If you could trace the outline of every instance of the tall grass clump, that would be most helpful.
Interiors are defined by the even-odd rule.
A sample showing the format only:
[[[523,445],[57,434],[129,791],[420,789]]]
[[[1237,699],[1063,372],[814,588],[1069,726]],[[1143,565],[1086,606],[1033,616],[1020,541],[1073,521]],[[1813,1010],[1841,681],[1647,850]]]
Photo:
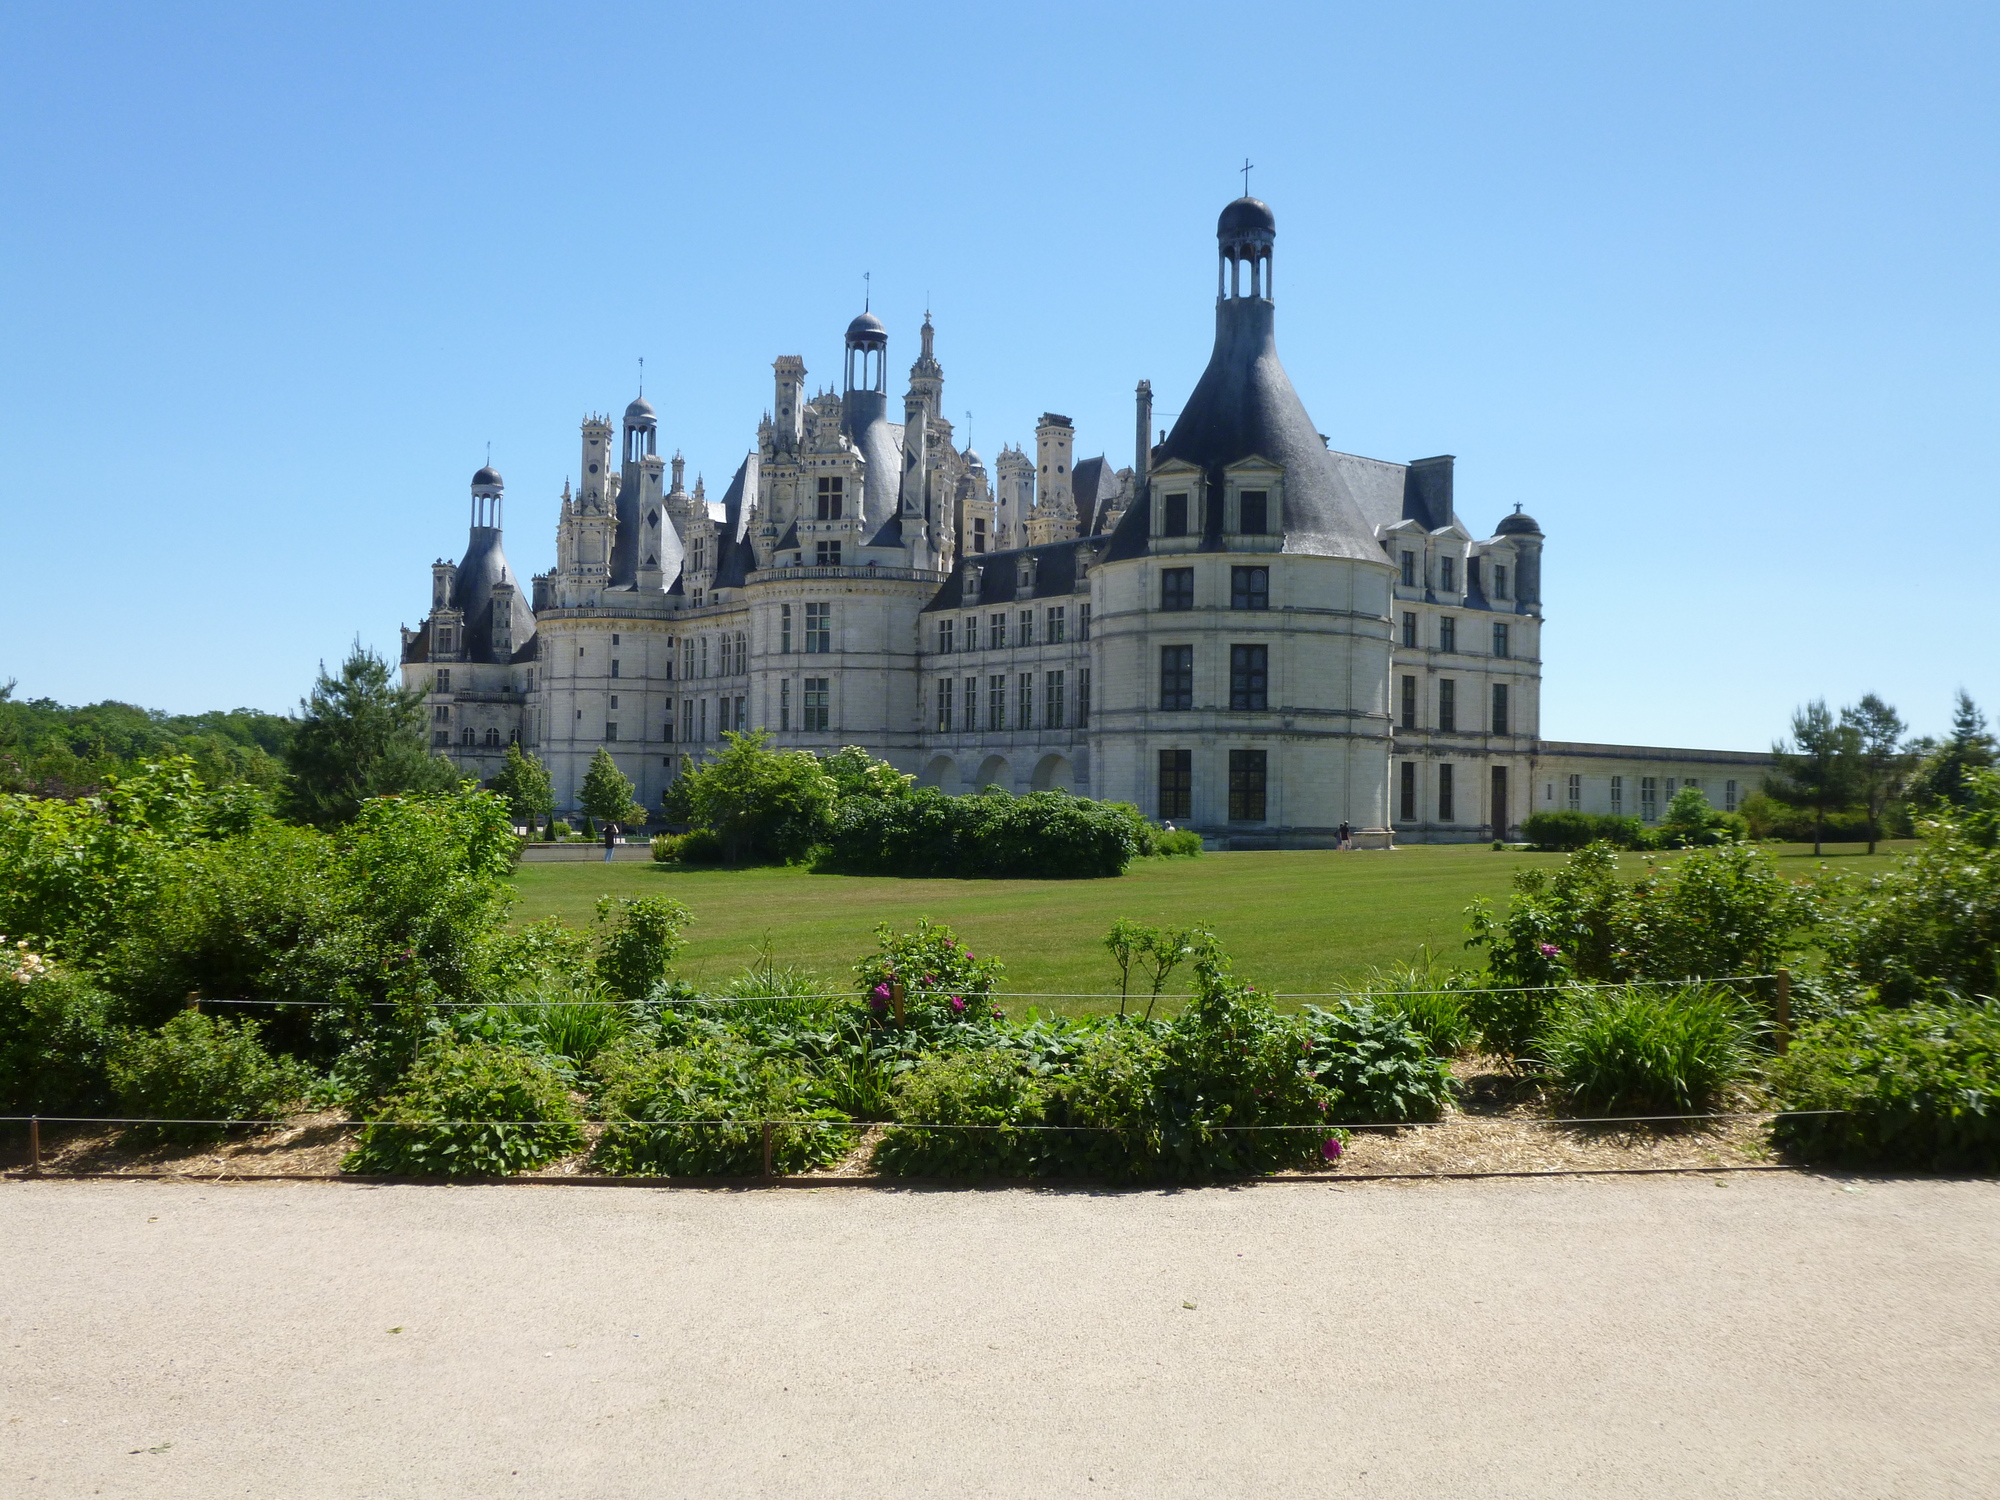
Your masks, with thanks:
[[[1738,995],[1716,986],[1660,987],[1638,984],[1592,990],[1574,989],[1563,996],[1538,1040],[1539,1057],[1548,1075],[1575,1108],[1610,1115],[1676,1114],[1704,1111],[1752,1080],[1758,1068],[1757,1022]]]
[[[1375,967],[1360,987],[1359,1001],[1379,1014],[1394,1015],[1422,1038],[1436,1057],[1451,1057],[1470,1049],[1479,1034],[1468,1012],[1465,993],[1470,977],[1464,971],[1444,966],[1427,954],[1418,962]]]
[[[506,1024],[513,1033],[549,1054],[577,1064],[586,1064],[631,1030],[631,1010],[620,997],[603,984],[561,979],[519,989],[500,1007]]]

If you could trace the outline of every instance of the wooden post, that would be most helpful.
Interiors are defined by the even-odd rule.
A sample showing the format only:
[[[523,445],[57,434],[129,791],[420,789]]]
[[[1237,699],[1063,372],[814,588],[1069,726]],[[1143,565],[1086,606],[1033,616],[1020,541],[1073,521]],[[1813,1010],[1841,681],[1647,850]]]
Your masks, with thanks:
[[[200,1000],[199,991],[189,992],[186,998],[186,1009],[198,1012]]]
[[[899,981],[891,981],[891,1001],[896,1022],[900,1026],[905,1020],[905,986]]]
[[[1791,976],[1789,970],[1781,967],[1776,972],[1776,983],[1774,1007],[1774,1029],[1775,1051],[1783,1056],[1788,1050],[1791,1028],[1790,1005],[1790,990]]]
[[[772,1123],[767,1120],[762,1123],[762,1151],[763,1177],[768,1180],[774,1178],[773,1161],[773,1142]]]
[[[39,1117],[35,1116],[30,1118],[30,1140],[31,1172],[37,1176],[41,1170],[41,1158],[39,1124]]]

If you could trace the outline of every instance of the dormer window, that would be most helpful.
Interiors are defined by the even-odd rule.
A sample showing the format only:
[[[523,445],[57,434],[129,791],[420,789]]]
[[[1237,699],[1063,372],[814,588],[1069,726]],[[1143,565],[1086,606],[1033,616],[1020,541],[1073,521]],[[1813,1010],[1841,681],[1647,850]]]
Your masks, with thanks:
[[[1165,495],[1163,502],[1162,535],[1170,537],[1181,537],[1188,535],[1188,505],[1189,497],[1185,492]]]
[[[968,566],[963,569],[962,582],[963,602],[970,605],[979,603],[982,575],[982,569],[972,566]],[[979,550],[984,550],[983,543]]]
[[[1400,583],[1402,587],[1411,588],[1416,587],[1415,570],[1416,558],[1414,552],[1406,550],[1400,554]]]
[[[1507,597],[1508,577],[1508,570],[1506,566],[1496,564],[1492,569],[1493,583],[1492,593],[1493,597],[1503,599]]]
[[[843,519],[844,499],[844,478],[837,476],[827,476],[817,479],[817,519],[824,521]]]
[[[1439,567],[1440,588],[1444,593],[1456,592],[1456,559],[1448,554],[1440,558]]]
[[[1268,491],[1246,490],[1239,495],[1239,533],[1246,535],[1265,535],[1268,530]]]

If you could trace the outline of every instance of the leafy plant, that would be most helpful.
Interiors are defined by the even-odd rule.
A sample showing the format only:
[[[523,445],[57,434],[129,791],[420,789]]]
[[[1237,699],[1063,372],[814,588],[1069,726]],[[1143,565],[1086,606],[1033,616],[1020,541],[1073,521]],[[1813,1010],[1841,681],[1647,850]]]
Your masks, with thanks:
[[[949,1178],[1013,1177],[1035,1175],[1047,1152],[1045,1132],[1022,1128],[1041,1125],[1045,1088],[1018,1056],[1004,1051],[938,1053],[925,1059],[903,1077],[894,1093],[894,1118],[899,1122],[884,1133],[871,1156],[876,1170],[892,1175]]]
[[[899,799],[850,798],[842,802],[817,868],[833,872],[955,878],[1092,878],[1118,875],[1147,847],[1153,836],[1146,821],[1130,805],[1094,801],[1057,790],[1034,792],[1020,798],[1003,795],[948,796],[935,788],[924,788]]]
[[[725,733],[726,748],[715,758],[685,770],[669,790],[669,815],[711,833],[720,843],[725,860],[733,864],[794,862],[804,858],[829,835],[839,790],[835,779],[810,752],[770,750],[765,732]],[[843,773],[865,778],[867,773],[843,762]]]
[[[348,1172],[464,1177],[506,1175],[534,1168],[579,1149],[583,1143],[580,1114],[559,1073],[542,1057],[515,1047],[445,1037],[432,1041],[419,1055],[399,1090],[381,1104],[341,1167]]]
[[[647,809],[634,801],[634,783],[621,772],[607,750],[601,744],[595,751],[579,790],[578,799],[586,815],[586,832],[589,818],[593,817],[601,822],[640,825],[648,821]]]
[[[106,1059],[112,1038],[107,1019],[105,996],[83,972],[49,964],[18,940],[11,948],[0,938],[0,1113],[77,1113],[99,1108],[107,1099]]]
[[[1644,825],[1637,817],[1589,813],[1564,809],[1535,812],[1522,821],[1522,837],[1536,850],[1566,852],[1578,850],[1594,843],[1606,843],[1618,848],[1641,849],[1647,846],[1648,839]]]
[[[1334,1011],[1308,1005],[1298,1020],[1305,1038],[1308,1073],[1331,1094],[1330,1110],[1342,1121],[1364,1123],[1436,1120],[1451,1097],[1453,1082],[1449,1066],[1433,1053],[1430,1041],[1411,1029],[1397,1012],[1363,1001]]]
[[[1199,927],[1174,929],[1146,926],[1119,917],[1103,941],[1119,969],[1121,989],[1119,1015],[1125,1016],[1133,971],[1137,969],[1149,987],[1149,998],[1145,1014],[1148,1020],[1171,975],[1195,954],[1197,941],[1203,930]]]
[[[297,1102],[313,1082],[310,1070],[293,1060],[273,1058],[259,1042],[259,1022],[211,1017],[189,1009],[173,1017],[156,1033],[126,1032],[113,1044],[108,1061],[108,1075],[120,1109],[133,1117],[193,1122],[135,1127],[135,1134],[148,1138],[189,1141],[212,1138],[224,1130],[220,1122],[271,1118]]]
[[[600,983],[553,979],[515,992],[500,1006],[491,1009],[500,1013],[506,1035],[520,1038],[550,1055],[583,1065],[627,1034],[631,1026],[630,1008],[611,990]]]
[[[602,940],[596,962],[597,975],[610,989],[628,1000],[643,1000],[667,978],[672,959],[686,943],[681,930],[694,919],[687,906],[671,898],[652,896],[628,898],[606,896],[597,901],[596,910],[599,921],[613,924]]]
[[[1636,984],[1607,989],[1570,991],[1554,1009],[1538,1042],[1540,1058],[1549,1076],[1577,1108],[1607,1115],[1687,1114],[1709,1109],[1756,1076],[1758,1056],[1755,1040],[1760,1027],[1737,994],[1718,986],[1659,987]]]
[[[915,931],[898,935],[886,922],[877,926],[878,951],[859,959],[853,968],[863,997],[879,1025],[895,1022],[896,992],[902,990],[902,1025],[926,1029],[957,1026],[990,1018],[993,1009],[990,992],[1005,966],[995,959],[978,960],[949,928],[920,917]]]
[[[1987,1004],[1917,1005],[1901,1010],[1870,1010],[1807,1025],[1771,1069],[1771,1091],[1787,1110],[1835,1112],[1786,1114],[1773,1124],[1773,1142],[1808,1160],[1856,1165],[1883,1164],[1929,1170],[1992,1172],[2000,1168],[2000,1006]]]
[[[1405,1026],[1423,1038],[1435,1056],[1450,1057],[1469,1049],[1479,1032],[1466,1008],[1466,993],[1474,985],[1471,974],[1440,964],[1426,952],[1421,962],[1375,968],[1359,987],[1369,1005],[1377,1011],[1398,1016]]]

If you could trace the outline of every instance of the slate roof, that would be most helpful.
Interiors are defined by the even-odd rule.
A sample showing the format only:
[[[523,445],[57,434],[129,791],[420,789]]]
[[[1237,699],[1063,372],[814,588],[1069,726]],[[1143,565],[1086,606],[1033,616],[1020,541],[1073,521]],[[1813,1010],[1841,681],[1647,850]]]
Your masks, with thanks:
[[[1080,538],[1028,548],[962,557],[923,610],[927,613],[1016,602],[1028,599],[1057,598],[1078,593],[1082,575],[1078,554],[1097,545],[1093,538]],[[965,570],[976,567],[982,570],[977,604],[965,603],[963,584]],[[1024,593],[1019,587],[1019,561],[1024,554],[1033,557],[1037,563],[1034,586]]]

